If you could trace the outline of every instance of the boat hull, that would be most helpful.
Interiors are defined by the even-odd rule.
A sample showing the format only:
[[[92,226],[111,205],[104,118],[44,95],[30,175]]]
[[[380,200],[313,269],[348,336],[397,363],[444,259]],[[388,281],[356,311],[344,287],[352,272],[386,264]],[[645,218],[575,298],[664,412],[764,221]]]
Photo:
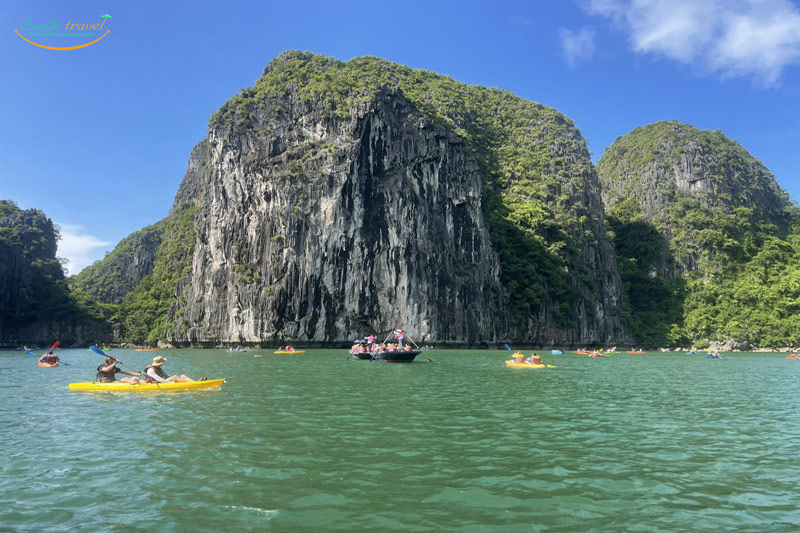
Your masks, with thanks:
[[[128,392],[146,392],[169,391],[192,390],[205,390],[220,389],[224,379],[217,379],[201,381],[172,383],[148,383],[136,384],[121,382],[112,382],[108,383],[94,382],[69,383],[68,389],[75,391],[105,391]]]
[[[38,366],[43,367],[55,367],[59,365],[59,362],[52,364],[39,361],[38,364]]]
[[[421,353],[419,350],[410,350],[412,351],[407,351],[385,352],[374,356],[373,360],[391,363],[408,363],[413,362],[415,357]]]
[[[277,354],[302,354],[306,352],[303,350],[293,350],[289,351],[285,350],[278,350],[280,351],[275,351],[272,353]]]

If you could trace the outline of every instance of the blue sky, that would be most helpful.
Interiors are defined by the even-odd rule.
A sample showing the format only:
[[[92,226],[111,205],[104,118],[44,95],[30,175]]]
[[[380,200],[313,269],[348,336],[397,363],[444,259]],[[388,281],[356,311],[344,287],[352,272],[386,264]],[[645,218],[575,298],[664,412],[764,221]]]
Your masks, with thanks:
[[[272,58],[289,49],[308,50],[342,59],[370,55],[452,76],[466,83],[506,88],[521,96],[554,107],[577,122],[596,160],[616,137],[656,120],[681,120],[702,129],[721,130],[768,166],[796,201],[800,193],[800,5],[790,0],[577,0],[514,2],[394,2],[234,1],[157,2],[64,1],[6,3],[1,9],[0,84],[4,118],[0,124],[0,198],[12,199],[24,208],[40,208],[63,229],[58,255],[68,259],[71,274],[100,258],[125,236],[166,216],[185,170],[191,148],[205,137],[208,117],[240,89],[252,85]],[[112,31],[100,42],[78,50],[58,51],[39,48],[24,42],[13,30],[34,40],[29,25],[51,21],[95,23],[106,13],[112,16],[104,28]],[[40,37],[41,44],[64,46],[88,42],[89,37]]]

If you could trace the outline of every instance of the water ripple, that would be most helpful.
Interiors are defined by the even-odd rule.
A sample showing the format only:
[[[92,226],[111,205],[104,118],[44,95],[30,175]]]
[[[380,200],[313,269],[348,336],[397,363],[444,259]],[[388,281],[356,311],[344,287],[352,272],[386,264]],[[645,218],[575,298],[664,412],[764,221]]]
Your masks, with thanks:
[[[432,364],[390,365],[345,359],[340,351],[309,350],[302,360],[270,355],[258,359],[208,350],[169,350],[169,371],[229,378],[221,392],[135,394],[71,393],[64,388],[68,382],[90,380],[98,361],[89,351],[64,350],[61,357],[73,366],[42,370],[20,352],[0,352],[0,367],[8,378],[0,387],[0,440],[0,525],[15,531],[150,531],[194,531],[198,530],[275,531],[798,531],[800,516],[795,504],[800,469],[794,455],[800,427],[794,406],[800,392],[800,365],[779,355],[733,355],[722,362],[678,354],[617,355],[605,361],[569,355],[549,358],[559,368],[536,371],[505,368],[503,351],[434,351]],[[144,366],[153,355],[115,349],[116,356],[135,368]]]

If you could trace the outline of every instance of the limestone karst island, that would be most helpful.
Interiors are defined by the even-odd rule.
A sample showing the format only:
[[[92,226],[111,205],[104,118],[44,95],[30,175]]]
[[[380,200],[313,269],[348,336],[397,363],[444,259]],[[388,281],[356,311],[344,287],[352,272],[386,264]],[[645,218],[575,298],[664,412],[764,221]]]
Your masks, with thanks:
[[[287,52],[270,61],[255,84],[232,97],[208,119],[208,136],[195,146],[169,216],[123,239],[105,259],[66,279],[56,256],[57,231],[42,209],[20,210],[11,199],[0,204],[0,340],[3,344],[62,342],[65,346],[115,342],[179,347],[302,343],[344,345],[366,332],[385,331],[401,325],[426,344],[481,347],[505,342],[544,346],[724,346],[728,349],[790,346],[798,341],[798,210],[767,168],[721,131],[704,131],[678,121],[648,124],[620,135],[594,166],[584,139],[572,120],[557,110],[498,89],[467,85],[448,77],[366,56],[342,61],[311,53]]]

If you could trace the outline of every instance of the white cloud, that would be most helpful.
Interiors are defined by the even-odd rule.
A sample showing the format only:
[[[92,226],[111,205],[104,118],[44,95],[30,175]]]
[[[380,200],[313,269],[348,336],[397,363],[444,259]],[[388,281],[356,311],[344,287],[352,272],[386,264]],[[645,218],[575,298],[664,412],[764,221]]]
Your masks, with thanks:
[[[662,56],[728,77],[752,78],[757,85],[769,86],[777,84],[784,69],[793,64],[800,63],[800,9],[789,0],[589,0],[584,7],[589,13],[609,17],[629,35],[634,51]]]
[[[573,31],[563,28],[560,29],[560,39],[564,55],[570,67],[574,68],[579,61],[591,59],[594,51],[594,31],[588,27],[584,27],[578,30]]]
[[[97,260],[102,258],[104,254],[104,248],[110,245],[111,243],[101,240],[93,236],[86,234],[84,228],[78,225],[63,224],[59,224],[61,238],[58,244],[57,256],[66,260],[65,266],[69,275],[74,275]]]

